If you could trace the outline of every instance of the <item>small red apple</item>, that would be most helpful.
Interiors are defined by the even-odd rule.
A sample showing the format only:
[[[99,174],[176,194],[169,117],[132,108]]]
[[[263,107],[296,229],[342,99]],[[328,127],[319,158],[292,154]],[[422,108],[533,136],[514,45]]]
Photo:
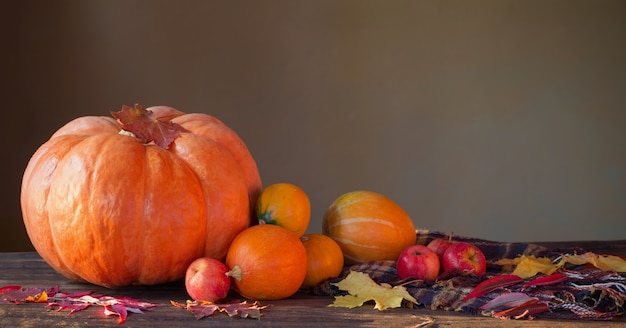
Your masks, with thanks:
[[[429,242],[427,246],[429,248],[435,252],[441,260],[443,255],[443,254],[447,248],[455,242],[450,239],[442,238],[436,238]]]
[[[427,281],[434,281],[439,274],[440,268],[440,262],[439,258],[435,252],[423,245],[411,245],[403,250],[396,261],[396,267],[399,278],[403,279],[410,278],[414,278]]]
[[[444,271],[458,270],[464,272],[471,272],[479,276],[484,274],[486,270],[486,260],[484,255],[480,249],[471,243],[463,242],[456,242],[448,247],[444,253],[442,258],[442,262]]]
[[[227,266],[219,260],[207,257],[202,257],[193,261],[188,267],[185,278],[185,284],[187,292],[194,300],[202,300],[215,302],[225,298],[229,291],[231,284],[231,278],[226,274],[229,270]]]

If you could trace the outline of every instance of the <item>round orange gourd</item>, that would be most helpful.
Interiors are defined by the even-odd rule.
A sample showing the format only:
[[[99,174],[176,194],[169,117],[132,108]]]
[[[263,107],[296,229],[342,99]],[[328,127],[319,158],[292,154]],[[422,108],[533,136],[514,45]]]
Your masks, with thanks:
[[[252,226],[240,233],[233,242],[228,252],[225,263],[230,269],[234,288],[241,296],[253,300],[274,300],[287,298],[296,293],[304,280],[307,268],[306,250],[298,237],[286,229],[275,225],[266,224]]]
[[[61,128],[34,153],[24,173],[21,192],[21,204],[24,223],[29,237],[36,250],[49,265],[68,278],[108,287],[118,287],[133,284],[153,285],[183,279],[187,266],[195,259],[202,256],[224,259],[230,244],[237,234],[250,225],[250,199],[255,199],[262,188],[255,162],[241,139],[222,122],[206,114],[188,114],[163,106],[145,109],[137,105],[133,108],[125,106],[117,113],[145,123],[156,123],[180,129],[179,133],[171,135],[166,148],[135,136],[142,130],[120,124],[123,119],[91,116],[77,118]]]
[[[322,222],[322,232],[336,241],[342,249],[346,264],[353,264],[379,260],[396,260],[403,249],[416,243],[415,227],[411,219],[402,208],[389,198],[379,193],[368,191],[353,191],[338,197],[325,212]]]
[[[311,212],[310,201],[307,194],[298,186],[290,183],[276,183],[265,187],[259,196],[256,203],[256,216],[260,224],[274,224],[285,228],[293,232],[298,237],[302,236],[306,231],[309,225]]]
[[[313,233],[304,235],[300,238],[307,252],[307,272],[304,281],[301,286],[301,289],[309,289],[325,281],[330,278],[335,278],[342,272],[344,261],[342,250],[336,242],[326,235]]]

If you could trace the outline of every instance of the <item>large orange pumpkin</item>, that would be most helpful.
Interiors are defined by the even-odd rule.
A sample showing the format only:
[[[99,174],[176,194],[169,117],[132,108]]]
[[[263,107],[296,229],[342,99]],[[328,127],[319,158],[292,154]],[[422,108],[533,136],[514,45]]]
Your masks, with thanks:
[[[43,259],[56,270],[68,278],[108,287],[117,287],[133,284],[151,285],[182,279],[189,263],[202,255],[224,260],[232,240],[250,224],[250,200],[256,198],[261,189],[261,182],[255,161],[238,135],[217,119],[205,114],[186,114],[169,107],[133,108],[124,106],[120,112],[149,118],[149,122],[164,122],[183,129],[165,149],[151,142],[147,143],[128,133],[120,133],[122,126],[119,120],[107,117],[86,116],[78,118],[59,129],[32,157],[24,173],[21,192],[21,203],[24,223],[31,242]]]
[[[322,220],[322,232],[336,241],[342,249],[346,264],[353,264],[379,260],[396,260],[402,250],[416,242],[416,234],[414,225],[411,219],[403,209],[391,199],[379,193],[368,191],[353,191],[340,196],[331,205],[326,211]]]

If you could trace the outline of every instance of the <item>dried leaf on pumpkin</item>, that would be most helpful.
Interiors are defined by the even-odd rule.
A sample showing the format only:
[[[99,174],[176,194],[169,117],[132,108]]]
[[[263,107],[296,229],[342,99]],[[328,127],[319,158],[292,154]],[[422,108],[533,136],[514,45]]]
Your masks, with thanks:
[[[122,125],[123,130],[132,133],[138,139],[145,143],[152,142],[165,149],[180,135],[180,132],[186,132],[187,130],[175,123],[169,121],[169,118],[156,118],[153,112],[145,109],[141,105],[137,104],[133,107],[123,106],[120,111],[111,113]]]
[[[362,306],[365,302],[374,301],[376,309],[381,310],[400,307],[403,299],[418,304],[417,300],[407,292],[405,288],[401,286],[397,286],[393,287],[389,285],[385,284],[380,285],[373,281],[370,276],[364,273],[355,271],[351,271],[346,278],[337,283],[332,284],[342,290],[347,291],[350,295],[340,296],[335,296],[335,301],[328,306],[333,307],[341,307],[352,308]]]

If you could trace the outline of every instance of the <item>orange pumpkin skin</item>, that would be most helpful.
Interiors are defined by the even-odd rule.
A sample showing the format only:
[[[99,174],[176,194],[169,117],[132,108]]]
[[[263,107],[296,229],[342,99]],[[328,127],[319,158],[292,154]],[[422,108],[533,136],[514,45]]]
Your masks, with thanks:
[[[268,224],[250,226],[238,235],[232,243],[227,255],[225,262],[230,269],[234,288],[241,296],[253,300],[275,300],[287,298],[296,293],[304,280],[307,268],[306,250],[298,237],[288,230],[279,226]]]
[[[256,208],[255,212],[259,224],[274,224],[285,228],[291,231],[298,237],[304,235],[309,225],[311,212],[310,201],[307,194],[299,186],[289,183],[274,183],[263,189],[256,202]]]
[[[262,185],[257,166],[247,147],[243,141],[236,133],[220,120],[212,116],[200,113],[193,113],[182,115],[176,110],[166,106],[156,106],[150,108],[157,116],[176,117],[172,121],[181,125],[194,134],[203,136],[216,142],[227,149],[238,163],[242,170],[245,178],[248,184],[248,190],[250,205],[250,209],[253,210],[255,202],[262,189]]]
[[[396,260],[403,249],[416,243],[415,227],[411,219],[402,208],[390,199],[381,194],[369,191],[352,191],[337,198],[326,211],[322,220],[322,231],[337,242],[343,251],[346,264],[354,264],[380,260]]]
[[[76,119],[60,129],[34,153],[24,173],[21,194],[21,204],[24,223],[31,242],[37,251],[49,265],[68,278],[113,288],[134,284],[153,285],[182,279],[189,264],[201,255],[224,259],[229,246],[238,233],[248,227],[250,220],[250,192],[260,193],[260,176],[247,180],[242,167],[253,167],[254,161],[250,155],[246,166],[232,155],[227,142],[223,144],[188,129],[177,138],[167,150],[151,144],[143,144],[134,138],[119,134],[121,127],[113,118],[88,116]],[[174,122],[189,115],[170,108],[153,112],[158,116],[162,113],[175,114]]]
[[[325,281],[330,278],[335,278],[343,271],[344,257],[342,251],[338,244],[331,238],[322,234],[313,233],[304,235],[300,238],[307,252],[307,273],[300,289],[309,289]]]

